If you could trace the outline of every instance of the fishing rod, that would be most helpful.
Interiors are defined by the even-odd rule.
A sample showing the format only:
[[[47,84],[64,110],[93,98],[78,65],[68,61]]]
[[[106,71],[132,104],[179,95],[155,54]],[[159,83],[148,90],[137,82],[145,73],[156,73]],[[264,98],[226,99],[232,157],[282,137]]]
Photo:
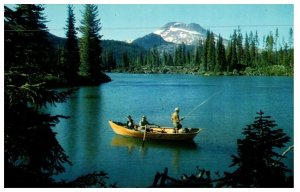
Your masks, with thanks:
[[[186,115],[185,114],[184,118],[190,115],[191,114],[201,106],[211,99],[211,98],[220,93],[220,92],[221,91],[217,92],[212,95],[198,105],[193,109]]]

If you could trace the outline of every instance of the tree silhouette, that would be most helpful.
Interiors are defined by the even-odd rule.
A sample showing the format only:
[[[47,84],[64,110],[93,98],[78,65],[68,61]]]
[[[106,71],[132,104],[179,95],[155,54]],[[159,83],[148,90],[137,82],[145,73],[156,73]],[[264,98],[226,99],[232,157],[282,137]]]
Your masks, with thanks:
[[[233,155],[233,158],[231,167],[236,166],[236,170],[231,173],[225,173],[225,179],[219,184],[220,186],[239,187],[290,187],[286,173],[289,171],[285,165],[280,160],[285,157],[278,153],[278,149],[285,147],[285,144],[290,141],[290,137],[285,134],[282,129],[276,127],[275,121],[270,120],[271,116],[264,116],[264,112],[260,111],[256,114],[258,114],[253,124],[249,125],[244,129],[243,134],[246,138],[237,140],[238,150],[237,156]]]
[[[75,26],[75,17],[72,5],[68,5],[68,14],[67,23],[66,27],[67,27],[66,37],[67,37],[65,45],[65,55],[64,53],[65,61],[63,67],[64,76],[69,83],[72,84],[76,83],[78,80],[78,75],[80,63],[80,56],[78,43],[77,34]]]
[[[55,125],[59,120],[59,118],[67,118],[59,115],[54,116],[42,113],[38,110],[48,104],[54,104],[57,102],[64,102],[67,98],[70,92],[59,92],[52,90],[45,89],[45,83],[39,81],[38,72],[29,74],[22,71],[15,71],[11,70],[5,72],[5,106],[4,104],[5,118],[4,140],[5,148],[5,187],[37,187],[46,186],[53,181],[50,176],[63,172],[65,163],[71,164],[67,156],[55,137],[56,133],[52,131],[51,127]]]
[[[98,8],[96,5],[88,4],[85,5],[85,9],[81,23],[82,25],[80,28],[82,35],[80,42],[80,58],[81,62],[80,69],[80,75],[85,78],[91,80],[89,81],[94,81],[95,84],[99,83],[101,74],[101,53],[102,55],[101,38],[102,37],[99,33],[101,29],[100,23],[100,19],[98,19]]]
[[[55,66],[56,64],[55,50],[48,38],[49,36],[48,30],[45,24],[46,23],[46,19],[43,14],[44,7],[42,5],[26,4],[16,5],[16,10],[14,11],[6,7],[5,8],[5,65],[6,69],[13,67],[22,67],[26,66],[27,69],[32,68],[38,68],[40,72],[49,73],[56,73],[59,68]]]

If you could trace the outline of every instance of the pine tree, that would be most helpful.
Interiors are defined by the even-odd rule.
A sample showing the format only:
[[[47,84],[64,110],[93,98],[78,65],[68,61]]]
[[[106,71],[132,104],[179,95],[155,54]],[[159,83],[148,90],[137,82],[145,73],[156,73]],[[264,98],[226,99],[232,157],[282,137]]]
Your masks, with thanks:
[[[108,61],[109,67],[108,65],[108,70],[115,69],[117,64],[116,61],[116,59],[115,59],[113,51],[109,51],[108,56]],[[141,59],[140,57],[141,61],[140,59],[139,62],[142,62],[142,57]]]
[[[208,60],[209,60],[208,56],[208,52],[210,43],[209,44],[210,40],[210,31],[207,31],[206,39],[205,40],[204,45],[203,56],[202,69],[203,69],[202,71],[206,72],[208,69]]]
[[[236,69],[237,69],[238,60],[237,57],[237,50],[236,46],[237,36],[236,31],[235,29],[233,35],[230,36],[230,40],[229,44],[227,48],[228,49],[227,54],[228,71],[232,71]]]
[[[294,29],[290,28],[289,33],[289,48],[293,48],[293,30]]]
[[[68,5],[68,15],[66,27],[67,31],[66,34],[67,40],[66,38],[65,49],[65,60],[63,68],[64,75],[67,81],[72,84],[76,83],[78,80],[78,75],[80,63],[80,56],[78,42],[77,34],[75,26],[75,16],[73,11],[73,7],[70,5]]]
[[[208,53],[207,51],[208,65],[207,63],[208,67],[207,70],[209,71],[213,71],[215,67],[216,61],[216,55],[215,40],[213,32],[211,31],[209,36],[208,45]]]
[[[203,43],[201,39],[199,42],[199,43],[196,48],[195,53],[195,57],[194,61],[195,65],[200,67],[203,55]]]
[[[266,46],[267,58],[266,58],[267,60],[266,61],[267,65],[271,65],[274,64],[274,55],[273,57],[274,53],[273,51],[274,49],[274,38],[272,32],[270,32],[268,36],[266,38]]]
[[[258,49],[259,51],[258,46],[259,48],[259,42],[258,31],[256,30],[254,38],[255,52],[255,61],[256,65],[258,65],[259,59],[259,54]]]
[[[276,65],[279,64],[278,61],[278,41],[279,35],[278,28],[276,28],[275,37],[275,63]]]
[[[219,35],[217,43],[216,52],[216,61],[215,72],[218,72],[226,70],[226,61],[225,48],[223,44],[223,38]]]
[[[153,59],[153,61],[152,66],[159,67],[161,63],[161,61],[159,53],[157,49],[155,48],[154,47],[151,51],[151,55]]]
[[[246,32],[245,38],[244,53],[243,60],[245,65],[248,66],[251,64],[250,48],[249,40],[248,35]]]
[[[192,55],[191,57],[191,51],[188,50],[186,53],[186,58],[185,56],[186,59],[186,63],[185,61],[186,65],[190,65],[191,63],[191,59]]]
[[[174,57],[174,62],[176,66],[180,66],[182,63],[182,52],[181,45],[177,45],[175,50]]]
[[[124,70],[128,71],[129,69],[129,63],[130,65],[129,61],[129,57],[127,52],[124,52],[122,56],[123,68]]]
[[[250,66],[253,67],[257,64],[256,59],[257,55],[256,57],[256,51],[257,49],[254,36],[252,32],[251,30],[249,38],[250,44]]]
[[[294,63],[294,47],[293,43],[294,45],[293,40],[293,30],[294,29],[290,28],[289,35],[289,66],[292,67],[293,67]]]
[[[45,24],[46,20],[43,14],[44,7],[42,5],[22,4],[16,6],[16,10],[13,11],[6,7],[5,10],[5,55],[6,55],[5,62],[5,68],[16,67],[22,67],[33,68],[38,69],[40,73],[52,73],[57,72],[58,66],[54,65],[58,63],[55,61],[56,57],[52,54],[56,52],[54,48],[48,39],[48,30]]]
[[[163,65],[167,66],[168,64],[168,54],[165,50],[163,53]]]
[[[97,19],[98,15],[98,8],[96,5],[89,4],[85,5],[85,10],[83,14],[83,18],[81,22],[80,33],[81,31],[82,35],[80,42],[80,59],[81,63],[80,68],[80,75],[88,79],[93,83],[97,84],[100,83],[102,73],[101,72],[101,55],[102,51],[101,42],[101,37],[102,37],[99,33],[101,29],[100,23],[100,19]]]
[[[280,160],[285,157],[278,153],[278,149],[285,147],[286,143],[290,141],[290,137],[285,134],[282,129],[276,127],[275,121],[270,120],[271,116],[265,116],[261,110],[253,123],[245,128],[243,134],[246,138],[242,139],[238,139],[237,143],[238,145],[238,152],[237,156],[232,156],[233,158],[231,167],[236,167],[236,170],[231,173],[225,173],[225,178],[220,186],[239,187],[286,187],[288,186],[286,174],[289,171],[284,164]]]
[[[240,27],[238,27],[237,36],[236,42],[237,52],[237,62],[240,66],[241,63],[242,65],[244,61],[243,60],[243,38]]]
[[[237,68],[238,63],[237,50],[237,34],[235,29],[232,37],[231,49],[232,57],[230,62],[231,68],[231,70],[236,70]]]
[[[283,65],[288,66],[289,66],[290,62],[290,58],[289,55],[290,51],[289,47],[287,43],[284,43],[283,56],[282,61]]]

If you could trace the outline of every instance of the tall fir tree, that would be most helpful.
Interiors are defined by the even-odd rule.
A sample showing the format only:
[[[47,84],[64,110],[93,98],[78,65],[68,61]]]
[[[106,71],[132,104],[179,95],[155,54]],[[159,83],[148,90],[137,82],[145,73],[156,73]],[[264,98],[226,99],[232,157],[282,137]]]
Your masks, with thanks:
[[[130,60],[129,62],[129,57],[127,52],[124,52],[122,56],[122,61],[124,70],[127,70],[125,71],[129,70]]]
[[[255,41],[255,38],[253,32],[251,31],[249,36],[250,46],[250,66],[253,67],[257,64],[256,59],[257,56],[256,55],[257,49]]]
[[[293,28],[290,28],[289,33],[289,62],[288,66],[293,67],[294,63],[294,42],[293,38],[294,34]]]
[[[266,43],[265,41],[266,49],[266,56],[265,60],[266,59],[265,63],[268,65],[273,65],[274,63],[274,38],[272,32],[270,32],[268,36],[266,38]]]
[[[243,38],[240,27],[238,27],[237,36],[236,42],[237,52],[237,62],[238,64],[242,64],[244,63],[243,58]]]
[[[279,58],[278,54],[279,52],[278,47],[278,43],[279,35],[278,28],[276,28],[275,37],[275,64],[278,65],[279,64],[278,61],[278,56]]]
[[[256,30],[254,38],[255,50],[255,61],[256,65],[258,65],[259,59],[259,46],[260,46],[259,42],[258,31]]]
[[[232,42],[230,41],[229,41],[227,46],[226,53],[226,72],[230,72],[231,68],[231,62],[230,64],[232,57],[232,48],[231,50],[232,44],[231,46]]]
[[[231,56],[230,61],[228,61],[230,64],[230,69],[231,71],[236,70],[238,66],[237,67],[238,63],[237,50],[237,33],[235,29],[234,32],[231,38],[231,45],[230,50],[231,54],[230,54]]]
[[[248,34],[246,32],[245,38],[245,42],[243,56],[243,60],[245,65],[248,66],[249,66],[251,62],[250,59],[251,59],[250,52],[250,47]]]
[[[195,57],[194,61],[195,65],[200,67],[203,55],[203,41],[201,40],[199,40],[199,42],[197,46],[196,47],[195,53]]]
[[[80,59],[81,63],[79,69],[80,75],[92,83],[99,84],[102,76],[101,69],[101,55],[102,51],[101,42],[101,37],[102,37],[99,33],[101,29],[100,23],[100,19],[98,19],[98,9],[97,5],[87,4],[84,11],[83,16],[81,23],[80,31],[82,35],[80,42]]]
[[[208,41],[208,45],[207,60],[208,58],[207,69],[209,71],[213,71],[215,67],[216,61],[216,55],[215,40],[213,32],[211,30]]]
[[[204,43],[203,58],[202,67],[202,71],[205,72],[208,70],[208,60],[209,62],[208,54],[210,37],[210,31],[207,31],[206,38]]]
[[[216,51],[216,59],[215,72],[218,72],[226,70],[226,62],[225,47],[223,43],[223,38],[219,35],[217,42]]]
[[[75,17],[73,9],[73,6],[69,5],[68,6],[68,15],[66,27],[67,30],[66,35],[67,38],[65,43],[64,54],[65,59],[63,65],[63,69],[64,75],[66,79],[70,84],[74,84],[78,81],[78,77],[80,62],[80,55],[78,41],[77,34],[75,26]]]

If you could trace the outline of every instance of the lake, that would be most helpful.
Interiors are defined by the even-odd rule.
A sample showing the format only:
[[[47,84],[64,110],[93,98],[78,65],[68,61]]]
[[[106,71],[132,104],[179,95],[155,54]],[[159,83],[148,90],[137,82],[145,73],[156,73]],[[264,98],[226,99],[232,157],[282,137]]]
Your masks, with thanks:
[[[56,180],[64,179],[71,180],[81,175],[103,170],[109,174],[108,184],[117,182],[119,187],[146,187],[151,185],[157,171],[162,172],[167,166],[170,176],[177,178],[184,174],[189,175],[196,172],[197,166],[213,172],[219,172],[230,171],[231,155],[236,154],[236,140],[243,137],[242,129],[253,122],[257,112],[261,110],[271,117],[292,139],[288,145],[293,144],[294,130],[294,113],[293,90],[294,82],[293,77],[262,77],[204,76],[173,74],[109,74],[113,81],[97,87],[81,87],[66,103],[58,104],[54,107],[49,107],[45,110],[53,115],[58,114],[70,116],[70,119],[63,120],[53,129],[57,133],[57,139],[65,150],[73,164],[72,166],[66,166],[66,172],[55,177]],[[175,107],[180,107],[180,115],[185,117],[182,123],[184,127],[197,127],[205,129],[194,139],[194,143],[183,143],[153,142],[146,140],[144,148],[141,140],[117,136],[109,126],[108,121],[113,120],[121,122],[126,122],[128,114],[132,116],[136,123],[141,119],[142,115],[146,115],[149,122],[165,126],[173,126],[170,119]],[[290,152],[284,161],[289,168],[293,170],[293,152]]]

